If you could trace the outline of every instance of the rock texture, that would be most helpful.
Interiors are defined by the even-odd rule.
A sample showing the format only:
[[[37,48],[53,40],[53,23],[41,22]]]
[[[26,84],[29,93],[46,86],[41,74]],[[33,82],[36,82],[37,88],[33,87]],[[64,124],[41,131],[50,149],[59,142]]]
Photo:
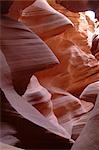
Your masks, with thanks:
[[[87,17],[86,17],[84,13],[73,13],[69,11],[68,11],[61,6],[57,4],[53,1],[49,1],[49,2],[52,7],[49,6],[46,1],[41,2],[40,0],[37,0],[34,4],[24,11],[21,20],[27,25],[34,31],[43,38],[48,45],[53,51],[59,59],[60,61],[60,65],[56,66],[56,68],[49,69],[48,71],[41,72],[37,75],[43,85],[52,91],[54,91],[51,89],[60,88],[60,90],[63,90],[68,91],[76,95],[80,93],[84,88],[86,86],[92,82],[97,81],[99,78],[98,74],[99,66],[98,62],[90,53],[91,41],[89,42],[88,40],[90,36],[91,35],[92,35],[95,29],[95,24]],[[57,18],[56,19],[62,18],[61,21],[64,22],[65,26],[58,24],[56,28],[57,30],[55,30],[55,24],[53,19]],[[74,27],[72,25],[68,26],[66,22],[64,21],[68,19],[64,17],[68,17],[73,23]],[[38,16],[39,18],[39,14],[42,19],[38,22],[37,21]],[[63,29],[60,34],[59,33],[58,31],[59,28]],[[60,12],[66,16],[61,16],[61,15],[56,12]],[[59,34],[59,35],[54,36],[55,34]],[[38,24],[39,22],[39,27],[38,29]],[[51,35],[49,36],[47,38],[47,35]],[[54,34],[49,34],[49,33],[53,33]],[[58,20],[59,23],[61,22]],[[30,18],[33,17],[33,19]],[[43,35],[46,34],[46,36]],[[41,3],[42,5],[39,4]],[[53,7],[54,9],[51,8]],[[56,9],[57,11],[54,10]]]
[[[47,88],[52,95],[53,108],[54,112],[57,117],[59,122],[71,136],[75,139],[77,138],[85,124],[89,115],[85,114],[93,107],[93,104],[88,102],[89,100],[85,102],[79,98],[79,96],[86,86],[90,84],[99,80],[99,63],[91,53],[90,49],[92,42],[92,36],[95,30],[95,23],[87,16],[83,13],[74,13],[64,8],[58,4],[56,4],[54,0],[50,0],[46,1],[37,0],[35,3],[23,11],[22,17],[19,19],[23,22],[31,29],[37,33],[47,44],[55,54],[58,58],[61,63],[53,68],[36,73],[36,75],[43,86]],[[39,19],[37,22],[37,17]]]
[[[59,45],[59,42],[56,48],[56,44],[53,48],[53,46],[51,47],[52,43],[54,45],[57,40],[55,39],[54,39],[48,43],[50,46],[54,51],[54,52],[59,59],[60,60],[60,64],[54,68],[47,70],[44,72],[42,72],[38,73],[39,80],[40,78],[42,82],[50,91],[58,90],[56,89],[59,88],[61,92],[61,90],[63,90],[71,92],[72,94],[76,94],[77,95],[83,91],[84,87],[93,82],[98,80],[99,78],[99,66],[98,62],[95,58],[95,57],[90,54],[87,54],[80,49],[75,45],[69,41],[66,41],[62,40],[62,41]]]
[[[98,82],[94,82],[94,83],[88,85],[81,94],[80,96],[80,100],[81,98],[82,100],[91,102],[95,103],[97,95],[98,95],[99,91],[99,80]]]
[[[92,93],[94,96],[94,102],[95,102],[98,89],[99,71],[99,63],[97,59],[92,55],[90,50],[92,41],[92,36],[95,30],[95,23],[90,20],[84,13],[73,13],[65,9],[58,4],[56,4],[54,0],[40,0],[36,0],[32,5],[24,10],[22,15],[19,19],[20,21],[25,23],[31,30],[41,37],[44,41],[50,48],[58,58],[61,63],[52,68],[39,72],[35,74],[40,82],[37,81],[36,83],[41,84],[37,86],[38,88],[36,92],[36,88],[35,80],[32,81],[30,89],[28,85],[26,92],[23,97],[28,101],[30,101],[31,105],[29,105],[32,111],[32,105],[36,107],[47,119],[46,122],[51,122],[55,125],[56,120],[56,128],[54,128],[54,133],[56,133],[55,130],[61,130],[63,136],[63,133],[66,133],[65,137],[76,139],[79,135],[82,129],[88,120],[90,125],[91,122],[88,119],[89,115],[88,112],[94,107],[92,103],[93,102],[88,95],[86,96],[87,91],[90,95],[90,89],[93,89]],[[37,41],[34,37],[34,42],[33,46],[42,51],[43,49],[42,47],[38,47]],[[33,102],[37,99],[42,101],[40,103],[36,104]],[[43,95],[40,95],[40,90],[42,90]],[[50,103],[46,103],[47,97]],[[40,87],[43,85],[46,89]],[[84,90],[84,89],[88,84],[89,86]],[[46,102],[42,103],[43,99]],[[37,113],[35,117],[38,117]],[[24,83],[21,81],[22,85]],[[38,120],[42,122],[39,118]],[[21,100],[22,104],[24,104]],[[45,128],[45,121],[44,126]],[[79,131],[76,130],[79,129]]]
[[[37,33],[43,40],[44,38],[44,40],[59,34],[65,31],[65,29],[68,29],[67,26],[70,26],[71,22],[69,19],[54,9],[48,4],[46,0],[40,1],[42,0],[36,0],[36,2],[35,2],[29,7],[24,10],[21,18],[19,19],[23,22],[31,29]]]
[[[95,108],[94,106],[94,108],[89,116],[89,118],[85,127],[81,133],[81,134],[75,143],[72,148],[72,150],[88,150],[90,147],[90,150],[98,150],[99,148],[99,129],[98,131],[99,125],[99,93],[96,100]]]
[[[33,5],[24,10],[21,20],[27,25],[41,37],[43,38],[48,45],[53,51],[59,59],[60,61],[60,65],[56,66],[56,68],[49,69],[48,71],[41,72],[38,74],[38,78],[40,79],[42,84],[46,87],[51,90],[54,88],[59,88],[62,90],[68,91],[74,94],[78,94],[79,93],[83,90],[85,86],[92,82],[96,81],[99,79],[98,75],[99,65],[98,67],[98,62],[92,55],[87,53],[91,53],[90,50],[91,44],[88,43],[89,33],[89,31],[91,36],[94,31],[95,27],[95,26],[93,22],[87,17],[86,17],[84,13],[73,13],[69,11],[68,11],[61,6],[55,3],[55,1],[49,1],[49,2],[52,7],[49,6],[46,1],[43,1],[37,0]],[[70,26],[66,25],[69,23],[67,17],[73,22],[74,26],[74,28],[71,24]],[[52,20],[56,18],[59,23],[60,24],[55,24],[54,20]],[[37,18],[40,16],[41,19],[37,23]],[[61,32],[58,32],[60,28],[61,28]],[[66,16],[61,16],[62,13]],[[59,22],[62,21],[63,25]],[[58,14],[59,11],[61,14]],[[57,11],[54,10],[56,9]],[[30,18],[32,17],[33,19]],[[39,23],[39,28],[38,26]],[[53,35],[58,35],[56,36]],[[93,75],[94,72],[94,77]],[[66,22],[67,19],[67,23]]]
[[[86,102],[80,99],[79,96],[85,87],[91,83],[95,82],[99,80],[99,63],[91,53],[90,48],[91,48],[92,36],[95,30],[95,23],[88,18],[84,13],[74,13],[64,8],[58,4],[56,4],[54,0],[40,0],[36,0],[33,4],[24,10],[22,15],[19,20],[23,22],[34,32],[41,37],[44,41],[51,49],[55,54],[59,60],[60,64],[50,69],[45,70],[37,73],[36,74],[41,84],[52,94],[53,110],[59,122],[71,136],[73,126],[77,128],[77,120],[84,120],[77,116],[82,116],[88,112],[93,106],[93,104],[86,100]],[[36,108],[42,112],[44,106],[41,102]],[[86,115],[84,121],[83,127],[87,119]],[[48,120],[51,120],[50,116]],[[80,131],[76,137],[79,135]]]
[[[65,8],[60,5],[56,4],[53,0],[52,2],[51,0],[50,5],[53,7],[58,11],[63,14],[67,17],[73,22],[74,26],[75,27],[70,29],[72,30],[68,30],[68,31],[67,33],[67,29],[65,33],[65,38],[70,40],[72,41],[77,45],[83,50],[87,52],[90,52],[91,40],[92,35],[95,29],[95,25],[93,21],[91,20],[90,19],[88,16],[86,16],[84,12],[80,13],[77,13],[71,12]],[[71,35],[72,33],[72,37]]]
[[[93,82],[98,80],[99,78],[98,71],[99,73],[99,64],[95,57],[90,54],[90,44],[88,44],[88,40],[89,32],[92,34],[95,28],[95,26],[93,22],[89,19],[91,21],[86,21],[88,20],[88,16],[87,18],[84,13],[79,13],[81,14],[76,13],[76,14],[65,10],[64,8],[58,5],[53,2],[52,4],[50,1],[51,6],[52,6],[57,10],[62,13],[70,19],[71,19],[74,24],[74,27],[71,27],[66,30],[61,34],[57,36],[55,36],[45,41],[48,45],[53,51],[59,59],[60,61],[60,65],[55,68],[49,70],[44,72],[39,73],[39,77],[42,78],[41,81],[42,83],[46,83],[44,85],[48,87],[52,90],[52,89],[59,88],[62,90],[65,90],[70,92],[74,94],[77,94],[81,92],[84,88],[84,87]],[[45,81],[43,82],[43,76]],[[85,23],[85,27],[84,25]],[[48,80],[48,84],[47,82]]]

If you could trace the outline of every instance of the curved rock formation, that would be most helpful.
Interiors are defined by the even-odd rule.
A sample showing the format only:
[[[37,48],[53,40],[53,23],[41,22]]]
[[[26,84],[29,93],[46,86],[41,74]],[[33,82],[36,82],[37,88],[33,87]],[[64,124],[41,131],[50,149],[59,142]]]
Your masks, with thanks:
[[[98,62],[95,58],[95,57],[90,54],[90,46],[87,39],[88,37],[88,31],[92,32],[93,34],[95,26],[93,22],[86,17],[84,13],[73,13],[69,11],[68,11],[59,5],[54,2],[56,1],[48,1],[52,7],[48,5],[47,1],[43,1],[37,0],[33,5],[24,10],[22,17],[20,19],[34,31],[40,36],[43,38],[43,39],[53,51],[58,58],[60,62],[61,63],[57,66],[53,68],[43,71],[40,72],[36,74],[38,78],[42,85],[48,89],[52,94],[52,99],[54,99],[54,97],[60,97],[60,100],[63,96],[62,93],[67,91],[77,96],[81,95],[80,94],[87,85],[98,80],[99,78],[98,74],[99,66]],[[53,16],[56,16],[57,19],[61,17],[63,18],[63,21],[65,24],[64,28],[62,24],[56,24],[57,28],[61,28],[61,32],[56,31],[58,30],[52,30],[55,29],[55,24]],[[68,19],[64,17],[66,16],[70,19],[71,19],[74,24],[74,28],[72,25],[68,26],[65,21],[66,20]],[[37,19],[40,15],[41,20],[37,23]],[[64,14],[64,16],[59,13],[57,12],[60,12]],[[40,23],[39,28],[38,27],[38,23]],[[83,20],[85,24],[85,26],[84,27]],[[33,16],[33,20],[31,19]],[[57,34],[57,36],[54,35]],[[54,9],[51,8],[53,7]]]
[[[79,96],[85,87],[91,83],[95,82],[99,80],[99,63],[91,53],[90,50],[91,45],[88,40],[89,36],[93,33],[95,29],[95,25],[89,18],[85,16],[85,13],[74,13],[69,11],[65,9],[54,1],[49,0],[48,2],[45,0],[44,1],[40,0],[36,0],[33,4],[24,10],[20,20],[26,24],[30,29],[41,37],[46,43],[43,42],[45,46],[48,45],[52,50],[58,58],[61,63],[53,68],[36,73],[37,76],[42,85],[48,89],[52,96],[53,107],[49,110],[48,109],[49,104],[45,106],[41,103],[38,105],[32,104],[40,111],[45,115],[54,110],[54,112],[57,117],[60,124],[65,127],[66,131],[68,130],[69,134],[72,135],[72,128],[74,124],[70,122],[77,119],[80,120],[78,116],[82,116],[82,115],[87,113],[93,106],[93,104],[89,103],[87,98],[86,102],[80,100]],[[37,38],[39,45],[41,41],[34,33],[34,41],[37,45]],[[46,55],[42,46],[38,46],[36,50],[42,50],[44,56]],[[42,59],[40,56],[39,60],[41,61],[37,62],[41,65]],[[49,115],[48,119],[53,120],[52,116]],[[29,93],[29,97],[25,99],[31,98],[31,93]],[[35,44],[34,44],[32,48],[35,49]],[[26,94],[22,97],[25,97],[28,90],[27,88]],[[31,91],[33,95],[33,90],[29,89]],[[77,98],[73,96],[73,95],[79,97]],[[29,29],[28,32],[32,32]],[[69,94],[71,93],[74,95]],[[20,32],[17,33],[20,34]],[[66,128],[69,127],[71,128]]]
[[[94,108],[91,113],[90,112],[89,118],[86,125],[80,135],[77,140],[73,146],[71,150],[88,150],[90,147],[90,150],[98,150],[99,148],[99,129],[98,131],[99,125],[99,93],[96,100],[95,108],[94,106]]]
[[[93,106],[91,103],[85,102],[71,95],[67,91],[78,97],[86,86],[91,83],[99,80],[99,74],[98,76],[99,68],[99,63],[91,53],[90,51],[91,45],[91,41],[89,41],[89,37],[94,33],[95,28],[95,24],[83,13],[74,13],[69,11],[65,9],[61,6],[55,3],[55,1],[48,0],[49,4],[55,9],[53,9],[49,6],[46,1],[42,1],[43,5],[40,5],[41,1],[39,0],[36,4],[25,10],[24,11],[21,20],[40,36],[47,44],[52,50],[58,58],[60,62],[60,64],[50,69],[37,73],[36,75],[43,86],[47,88],[52,95],[52,99],[54,112],[57,117],[59,122],[66,130],[70,135],[72,134],[73,138],[76,139],[80,133],[86,122],[88,117],[87,113]],[[60,24],[56,24],[57,28],[61,28],[61,33],[55,30],[55,24],[53,16],[56,16],[57,20]],[[73,22],[74,26],[70,25],[69,27],[65,22],[65,18],[67,21],[67,17]],[[64,19],[65,26],[61,25],[59,17],[62,16]],[[41,19],[37,22],[36,18],[40,17]],[[77,134],[77,128],[79,128],[79,132]],[[46,10],[44,6],[47,6],[48,9]],[[63,16],[59,14],[61,13],[65,15]],[[71,132],[73,128],[73,133]],[[54,10],[57,10],[59,13]],[[33,16],[33,21],[32,19]],[[39,22],[39,27],[38,25]]]
[[[80,96],[80,100],[81,99],[88,102],[89,100],[89,102],[93,102],[95,104],[96,99],[99,92],[99,81],[95,82],[91,84],[88,85],[81,94]]]
[[[34,31],[43,39],[47,39],[54,36],[59,34],[65,31],[65,29],[68,29],[68,26],[71,26],[72,22],[66,17],[54,9],[48,4],[46,0],[40,1],[42,0],[36,0],[36,2],[35,2],[29,7],[24,10],[21,18],[20,18],[22,22],[24,22],[28,27]]]
[[[42,78],[41,81],[42,83],[43,78],[43,76],[45,81],[43,82],[45,86],[49,87],[50,90],[52,86],[52,89],[59,88],[63,90],[69,90],[69,92],[75,93],[77,94],[81,92],[84,88],[84,87],[92,82],[96,81],[99,79],[98,74],[99,66],[98,62],[91,54],[87,54],[86,51],[90,53],[90,47],[88,47],[88,39],[87,41],[88,36],[88,32],[85,32],[85,37],[87,36],[87,38],[85,38],[84,37],[84,30],[82,30],[83,32],[78,32],[79,26],[79,22],[78,24],[73,22],[75,26],[75,28],[73,27],[67,29],[64,33],[59,35],[59,36],[52,37],[52,38],[46,41],[45,41],[48,45],[53,51],[59,59],[61,63],[60,64],[60,65],[55,68],[49,70],[44,72],[39,73],[40,78]],[[51,5],[60,12],[65,14],[66,16],[66,10],[65,10],[58,5],[55,4],[50,2]],[[88,26],[84,26],[85,29],[91,27],[88,24],[87,19],[86,21]],[[92,25],[91,30],[94,31],[94,26],[92,22]],[[81,30],[82,29],[83,25],[82,26],[83,21],[80,22],[81,26]],[[70,12],[71,15],[70,16],[72,16],[75,14]],[[78,15],[78,21],[80,21],[79,14]],[[47,79],[51,81],[47,83]],[[69,12],[67,10],[67,14],[68,16]],[[83,19],[85,15],[83,14]],[[76,20],[77,16],[74,20]],[[68,19],[73,18],[71,17]],[[56,70],[55,72],[53,71]],[[78,30],[77,28],[78,26]],[[58,44],[57,42],[58,40]],[[93,74],[94,72],[94,76]]]

